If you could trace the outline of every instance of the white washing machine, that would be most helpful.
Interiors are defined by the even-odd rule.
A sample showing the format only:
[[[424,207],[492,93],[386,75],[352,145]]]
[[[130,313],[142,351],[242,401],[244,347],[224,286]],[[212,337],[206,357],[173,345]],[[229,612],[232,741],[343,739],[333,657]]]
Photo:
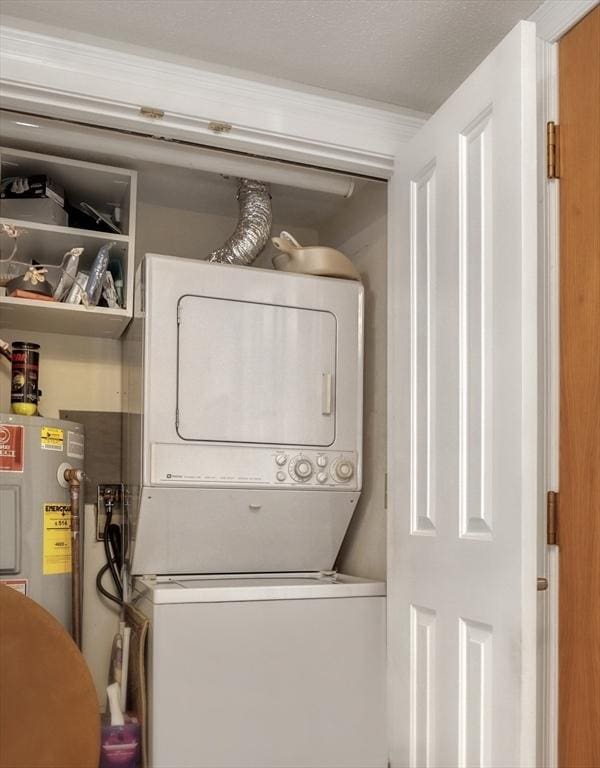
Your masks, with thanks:
[[[387,764],[386,725],[386,677],[385,584],[338,574],[282,574],[137,578],[132,602],[151,620],[147,661],[149,692],[149,751],[151,768],[384,768]]]

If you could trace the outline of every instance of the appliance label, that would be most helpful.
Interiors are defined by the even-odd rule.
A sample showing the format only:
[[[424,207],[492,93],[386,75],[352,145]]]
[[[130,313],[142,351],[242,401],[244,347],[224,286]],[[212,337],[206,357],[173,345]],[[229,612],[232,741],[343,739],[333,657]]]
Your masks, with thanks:
[[[74,432],[69,430],[67,433],[67,457],[83,460],[84,456],[84,435],[80,433]]]
[[[18,592],[26,596],[28,589],[28,579],[0,579],[0,584],[13,589]]]
[[[41,448],[44,449],[63,451],[64,435],[64,430],[59,428],[49,427],[45,426],[41,428]]]
[[[43,508],[43,575],[71,573],[71,505],[60,503],[44,503]]]
[[[0,471],[19,472],[23,472],[24,466],[24,427],[18,425],[2,424],[0,427]]]

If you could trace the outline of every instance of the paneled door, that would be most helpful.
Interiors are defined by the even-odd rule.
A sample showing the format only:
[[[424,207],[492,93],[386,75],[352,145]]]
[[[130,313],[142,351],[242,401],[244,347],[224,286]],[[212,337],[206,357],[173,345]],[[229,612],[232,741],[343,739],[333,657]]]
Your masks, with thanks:
[[[388,598],[391,766],[492,766],[512,768],[536,764],[536,526],[540,490],[538,484],[536,177],[536,45],[534,25],[522,21],[430,119],[399,155],[390,198],[390,218],[389,475]]]

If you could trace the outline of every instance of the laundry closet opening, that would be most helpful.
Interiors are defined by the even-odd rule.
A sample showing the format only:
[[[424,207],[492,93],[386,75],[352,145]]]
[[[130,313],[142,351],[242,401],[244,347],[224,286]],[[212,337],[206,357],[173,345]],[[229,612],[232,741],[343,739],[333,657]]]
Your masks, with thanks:
[[[386,573],[386,405],[387,183],[258,159],[150,139],[36,116],[7,111],[0,113],[2,178],[35,173],[55,175],[68,196],[70,184],[80,197],[88,193],[90,205],[100,213],[110,213],[127,183],[130,196],[120,212],[129,244],[119,242],[130,280],[146,252],[202,261],[225,244],[240,220],[237,197],[239,176],[269,182],[272,211],[272,237],[286,231],[303,246],[329,246],[347,255],[360,277],[364,291],[364,379],[362,461],[362,491],[334,566],[347,575],[385,580]],[[105,643],[114,630],[113,614],[96,592],[92,580],[103,561],[102,543],[95,536],[102,523],[102,511],[91,506],[97,499],[97,485],[121,483],[119,417],[123,410],[123,370],[129,363],[120,338],[127,321],[117,310],[105,328],[94,327],[94,313],[80,312],[65,320],[66,312],[43,312],[43,308],[14,311],[14,300],[0,296],[1,337],[10,343],[16,340],[41,344],[39,411],[47,418],[68,418],[85,423],[87,435],[86,464],[88,468],[85,551],[84,649],[100,690],[104,689]],[[16,243],[18,253],[39,263],[59,263],[70,243],[60,236],[62,221],[24,233]],[[86,162],[135,172],[134,176],[113,178],[114,200],[104,188],[94,197],[96,177]],[[309,444],[328,445],[334,432],[285,421],[282,413],[282,438],[293,429]],[[245,392],[240,381],[239,408],[265,412],[271,406],[256,391]],[[270,238],[250,268],[271,271],[277,251]],[[37,163],[27,152],[75,161],[63,178],[58,164]],[[9,373],[4,365],[0,411],[10,413]],[[26,224],[3,199],[2,223],[15,222],[27,230]],[[215,420],[216,438],[225,440],[236,424],[231,420]],[[7,257],[15,243],[5,231],[1,236],[2,259]],[[290,324],[314,323],[300,314],[296,317],[286,316],[282,327]],[[192,412],[194,390],[182,394]],[[332,333],[325,315],[319,333]],[[203,313],[195,306],[194,322],[199,322]],[[124,295],[133,297],[133,285],[125,286]],[[208,345],[219,346],[212,330]],[[193,354],[193,332],[188,345]]]

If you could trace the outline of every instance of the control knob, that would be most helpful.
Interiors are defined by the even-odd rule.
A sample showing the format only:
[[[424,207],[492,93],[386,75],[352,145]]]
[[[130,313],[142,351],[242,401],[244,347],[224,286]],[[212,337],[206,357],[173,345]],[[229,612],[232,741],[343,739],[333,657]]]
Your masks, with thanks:
[[[283,454],[277,454],[275,458],[276,464],[279,466],[284,466],[287,461],[287,456]]]
[[[311,463],[306,459],[301,459],[295,463],[295,472],[298,477],[303,480],[309,479],[313,472],[313,468]]]
[[[323,472],[321,472],[317,474],[316,478],[318,482],[322,484],[326,482],[328,478],[327,474]]]
[[[354,472],[354,468],[351,462],[346,460],[342,460],[337,462],[334,470],[336,479],[341,482],[346,482],[350,480],[353,476]]]
[[[316,462],[319,467],[324,467],[328,464],[328,460],[327,456],[323,455],[319,455],[317,458]]]

